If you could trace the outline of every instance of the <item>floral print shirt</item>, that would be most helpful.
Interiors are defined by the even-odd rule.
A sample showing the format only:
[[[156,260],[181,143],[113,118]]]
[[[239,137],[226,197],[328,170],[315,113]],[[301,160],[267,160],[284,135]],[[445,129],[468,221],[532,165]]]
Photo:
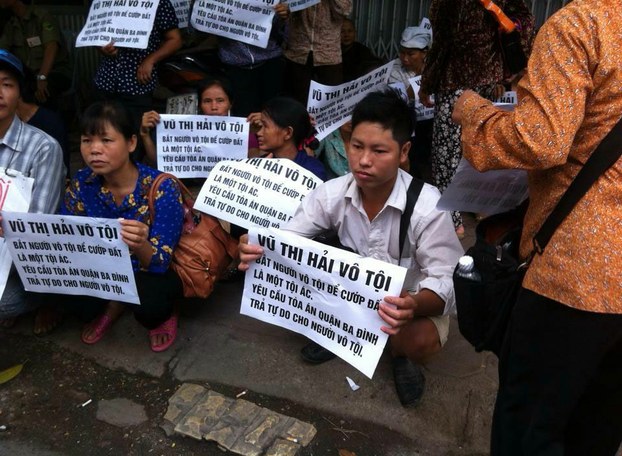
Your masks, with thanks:
[[[134,191],[125,197],[121,204],[117,206],[111,193],[100,176],[93,173],[90,168],[83,168],[76,173],[65,193],[64,202],[61,206],[60,214],[116,219],[121,218],[138,220],[149,226],[149,241],[152,245],[153,255],[147,271],[154,273],[163,273],[168,269],[173,251],[181,235],[183,222],[183,209],[181,195],[178,185],[169,179],[162,182],[155,196],[154,206],[155,210],[153,224],[151,224],[147,197],[152,181],[161,172],[136,162],[139,174]],[[141,270],[138,259],[132,254],[132,263],[134,271]]]
[[[462,133],[463,155],[479,170],[511,168],[528,170],[530,202],[524,225],[521,253],[525,257],[531,250],[533,237],[585,162],[622,116],[622,67],[619,62],[622,51],[622,13],[619,0],[574,0],[555,14],[543,25],[536,39],[526,75],[518,85],[519,103],[514,112],[502,112],[477,95],[467,99],[463,110]],[[588,191],[558,228],[541,255],[535,254],[522,286],[541,295],[578,309],[593,312],[622,314],[622,238],[620,234],[622,219],[622,160],[618,160]]]

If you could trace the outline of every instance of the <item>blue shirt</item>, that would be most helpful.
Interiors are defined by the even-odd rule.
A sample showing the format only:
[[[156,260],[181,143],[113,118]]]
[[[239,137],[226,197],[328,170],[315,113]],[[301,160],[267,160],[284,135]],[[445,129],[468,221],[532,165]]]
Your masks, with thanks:
[[[152,245],[153,253],[147,272],[163,273],[168,269],[173,251],[179,240],[182,229],[184,212],[179,188],[172,180],[166,180],[161,184],[155,197],[154,204],[155,213],[151,224],[147,197],[152,181],[161,172],[136,162],[139,174],[134,191],[125,197],[121,204],[117,206],[111,192],[105,185],[103,178],[93,173],[89,167],[79,170],[67,189],[65,194],[64,203],[61,208],[61,214],[116,219],[121,218],[138,220],[149,226],[149,241]],[[132,265],[135,272],[141,269],[138,259],[132,254]]]
[[[103,56],[95,76],[95,86],[102,91],[115,94],[143,95],[152,93],[157,83],[157,65],[154,66],[151,80],[146,84],[139,83],[137,77],[137,69],[144,59],[158,49],[163,41],[165,32],[178,28],[178,22],[174,9],[169,0],[160,0],[156,13],[153,26],[146,49],[125,48],[119,47],[115,57]]]
[[[306,169],[311,172],[318,177],[323,181],[327,181],[327,176],[326,171],[322,163],[317,159],[308,155],[305,151],[298,151],[297,155],[293,161],[300,166]]]

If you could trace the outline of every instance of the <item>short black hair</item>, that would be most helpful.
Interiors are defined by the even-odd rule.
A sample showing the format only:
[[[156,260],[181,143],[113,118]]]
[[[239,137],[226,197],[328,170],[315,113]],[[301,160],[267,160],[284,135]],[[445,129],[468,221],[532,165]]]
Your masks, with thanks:
[[[108,100],[94,103],[87,108],[83,114],[80,123],[80,134],[85,135],[104,135],[106,123],[110,124],[113,128],[121,133],[126,140],[130,140],[136,133],[136,128],[135,123],[127,108],[119,102]]]
[[[411,139],[413,128],[412,114],[408,105],[399,92],[394,89],[390,88],[383,91],[372,92],[365,96],[354,108],[352,116],[352,129],[362,122],[378,123],[385,129],[390,130],[394,139],[402,146]]]

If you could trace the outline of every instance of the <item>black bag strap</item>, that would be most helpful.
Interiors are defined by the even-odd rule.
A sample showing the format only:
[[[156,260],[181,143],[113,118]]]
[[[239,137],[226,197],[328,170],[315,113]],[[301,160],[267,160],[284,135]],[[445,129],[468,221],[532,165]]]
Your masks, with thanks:
[[[399,258],[401,258],[407,232],[414,207],[418,199],[424,184],[424,181],[413,177],[407,191],[407,196],[405,208],[400,220],[399,245]]]
[[[572,210],[576,204],[605,171],[611,167],[622,156],[622,118],[606,136],[591,155],[563,195],[556,206],[546,219],[542,226],[533,239],[534,249],[531,256],[535,253],[541,254],[557,228]]]

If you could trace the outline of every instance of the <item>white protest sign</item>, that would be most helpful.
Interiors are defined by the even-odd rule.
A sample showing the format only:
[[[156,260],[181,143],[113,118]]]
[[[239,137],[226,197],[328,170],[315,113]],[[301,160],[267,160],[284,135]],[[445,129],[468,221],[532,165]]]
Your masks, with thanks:
[[[312,81],[310,88],[307,105],[307,110],[316,120],[317,139],[321,140],[351,119],[351,114],[356,104],[368,93],[385,87],[393,64],[391,62],[372,71],[366,75],[352,81],[336,86],[328,86]]]
[[[190,0],[171,0],[171,3],[175,11],[176,16],[178,20],[178,24],[180,29],[188,27],[189,20],[190,6]]]
[[[95,0],[92,4],[85,24],[78,36],[76,42],[75,47],[96,46],[104,46],[112,42],[118,47],[146,49],[153,25],[159,0]]]
[[[277,228],[291,219],[302,199],[322,182],[317,176],[288,159],[252,158],[241,161],[225,161],[218,163],[208,177],[197,197],[194,208],[198,210],[248,229],[252,226],[273,227]]]
[[[421,77],[420,75],[413,78],[409,78],[409,82],[413,90],[414,94],[414,99],[416,115],[416,121],[428,120],[434,118],[434,107],[426,107],[420,102],[419,93],[421,82]]]
[[[203,178],[207,176],[215,165],[222,160],[246,159],[248,152],[249,123],[243,117],[210,116],[198,115],[168,115],[162,114],[156,129],[157,153],[157,168],[162,171],[170,173],[180,178]]]
[[[493,101],[493,105],[494,105],[506,111],[512,111],[518,102],[517,95],[516,91],[506,91],[501,97]]]
[[[271,30],[274,13],[275,0],[196,0],[194,4],[190,22],[192,26],[203,32],[221,36],[263,48],[266,48]]]
[[[24,286],[27,291],[75,295],[84,295],[136,304],[140,304],[138,296],[128,247],[120,238],[120,224],[118,220],[59,215],[20,213],[2,211],[2,228],[14,263]]]
[[[27,212],[30,205],[34,180],[33,178],[26,177],[20,172],[11,169],[7,175],[5,168],[0,167],[0,210],[5,210],[17,212]],[[0,297],[4,292],[12,264],[12,260],[4,237],[0,237]]]
[[[299,11],[321,3],[321,0],[288,0],[287,3],[290,11],[293,12]]]
[[[400,296],[406,273],[405,268],[331,247],[281,230],[256,228],[249,231],[249,243],[263,245],[265,254],[252,264],[246,275],[240,313],[303,334],[337,355],[371,379],[388,337],[380,328],[386,325],[377,313],[379,302],[387,296]]]
[[[185,94],[169,97],[167,98],[166,103],[166,108],[165,112],[168,114],[193,115],[197,114],[198,99],[198,95],[195,93],[191,93],[189,94]]]
[[[466,159],[462,158],[452,180],[443,193],[437,204],[437,210],[455,210],[492,215],[513,209],[525,200],[528,195],[527,171],[521,170],[496,170],[484,172],[479,172],[472,167]]]

